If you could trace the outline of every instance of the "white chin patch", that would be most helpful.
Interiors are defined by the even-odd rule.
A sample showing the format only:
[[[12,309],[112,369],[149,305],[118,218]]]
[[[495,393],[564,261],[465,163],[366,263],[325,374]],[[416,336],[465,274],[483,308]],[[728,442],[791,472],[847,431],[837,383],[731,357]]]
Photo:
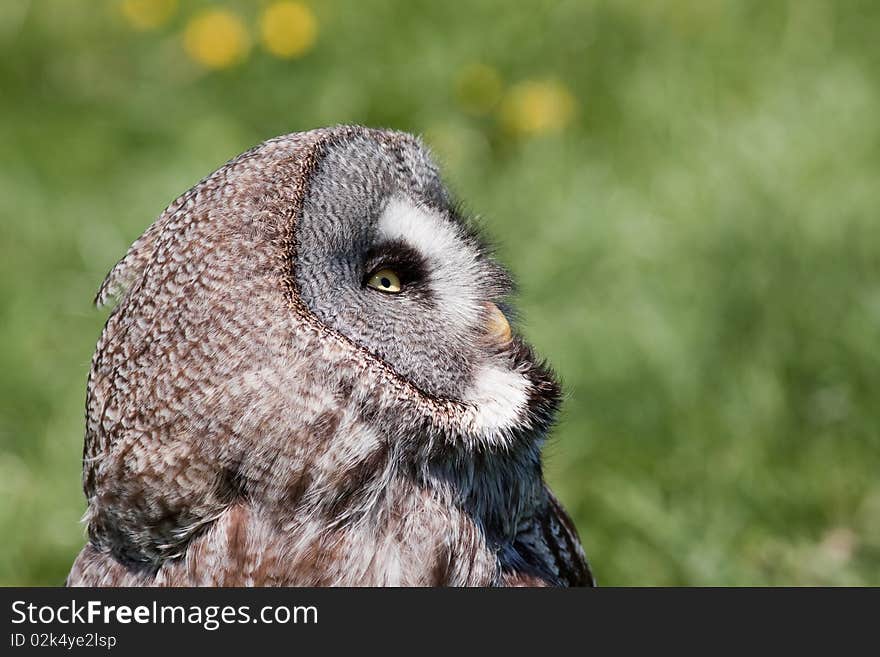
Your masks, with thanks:
[[[522,423],[528,400],[529,381],[521,374],[494,364],[483,365],[477,372],[474,382],[462,401],[472,406],[471,419],[474,431],[490,444],[501,444],[505,442],[510,430]]]

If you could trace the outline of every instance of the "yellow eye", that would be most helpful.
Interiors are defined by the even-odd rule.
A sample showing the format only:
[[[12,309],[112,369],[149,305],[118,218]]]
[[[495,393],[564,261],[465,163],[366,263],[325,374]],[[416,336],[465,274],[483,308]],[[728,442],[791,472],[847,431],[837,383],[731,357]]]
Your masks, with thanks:
[[[401,289],[401,283],[397,273],[388,268],[379,270],[372,275],[366,284],[372,288],[383,292],[392,293],[398,293]]]

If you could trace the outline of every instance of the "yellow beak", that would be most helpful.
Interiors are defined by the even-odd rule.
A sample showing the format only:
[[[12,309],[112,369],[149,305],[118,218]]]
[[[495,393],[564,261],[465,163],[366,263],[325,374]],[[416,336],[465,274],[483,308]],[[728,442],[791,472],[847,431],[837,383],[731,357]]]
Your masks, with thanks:
[[[510,341],[512,337],[511,327],[506,317],[494,303],[486,302],[487,314],[487,318],[485,327],[486,331],[486,336],[494,343],[504,343]]]

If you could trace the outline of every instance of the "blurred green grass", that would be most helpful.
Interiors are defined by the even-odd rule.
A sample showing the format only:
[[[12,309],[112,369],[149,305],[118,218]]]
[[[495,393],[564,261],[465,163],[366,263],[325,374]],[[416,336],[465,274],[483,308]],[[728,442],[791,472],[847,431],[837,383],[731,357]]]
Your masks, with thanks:
[[[91,354],[106,315],[89,304],[105,272],[171,199],[233,155],[270,136],[345,121],[422,132],[433,146],[454,189],[483,220],[522,286],[523,329],[560,372],[569,390],[562,421],[548,450],[548,477],[572,512],[601,583],[625,585],[880,584],[880,216],[880,4],[866,1],[640,0],[575,2],[312,2],[318,40],[296,59],[277,59],[260,46],[257,26],[266,2],[167,2],[170,12],[154,29],[138,30],[116,2],[9,1],[0,5],[0,568],[1,584],[58,584],[83,542],[80,466],[85,382]],[[209,71],[187,56],[182,35],[205,7],[233,12],[249,32],[250,48],[231,66]]]

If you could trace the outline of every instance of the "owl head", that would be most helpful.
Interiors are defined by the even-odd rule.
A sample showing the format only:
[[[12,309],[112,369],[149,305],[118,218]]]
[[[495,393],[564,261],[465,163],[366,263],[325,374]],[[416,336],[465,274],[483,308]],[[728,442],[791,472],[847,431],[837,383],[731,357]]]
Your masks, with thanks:
[[[174,201],[109,274],[98,295],[98,303],[119,299],[99,341],[89,381],[84,476],[91,539],[129,560],[148,562],[174,554],[237,495],[285,510],[308,504],[323,508],[328,518],[350,517],[369,507],[365,478],[443,472],[465,489],[486,469],[540,470],[539,448],[560,400],[554,376],[510,325],[512,281],[446,189],[426,148],[416,138],[403,133],[346,126],[294,134],[269,140],[229,162]],[[516,490],[498,495],[518,499]]]

